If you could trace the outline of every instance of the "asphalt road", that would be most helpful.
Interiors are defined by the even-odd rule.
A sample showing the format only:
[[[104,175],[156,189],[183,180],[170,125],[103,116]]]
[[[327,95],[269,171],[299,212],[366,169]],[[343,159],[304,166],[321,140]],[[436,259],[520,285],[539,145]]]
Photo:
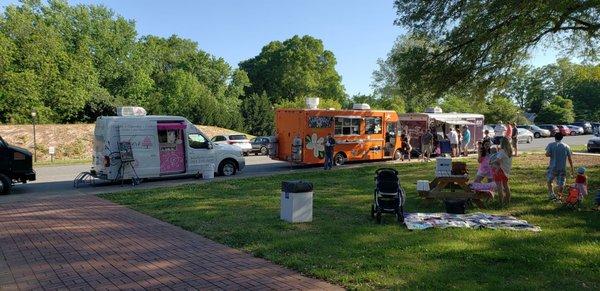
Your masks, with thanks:
[[[65,195],[84,195],[123,191],[135,189],[148,189],[166,186],[171,186],[192,183],[201,183],[205,180],[199,180],[192,177],[173,179],[147,181],[135,187],[129,184],[122,185],[109,184],[100,182],[93,186],[85,185],[79,188],[73,188],[73,180],[79,173],[90,169],[90,165],[67,165],[65,166],[45,166],[36,168],[37,176],[37,180],[31,183],[16,185],[13,189],[12,194],[0,197],[0,203],[25,200],[44,197],[59,197]],[[268,175],[273,173],[291,171],[288,163],[275,161],[263,156],[250,156],[246,158],[246,167],[241,173],[231,178],[239,178]],[[531,144],[520,143],[519,146],[519,151],[542,151],[548,143],[552,142],[554,138],[535,139]],[[565,137],[564,141],[571,146],[586,144],[591,135],[573,136]],[[230,177],[216,177],[215,180],[227,179]]]
[[[518,146],[519,151],[543,151],[547,144],[554,141],[554,138],[539,138],[534,140],[531,144],[521,143]],[[579,136],[570,136],[564,137],[563,142],[564,142],[571,146],[586,145],[588,140],[594,136],[592,135],[583,135]]]

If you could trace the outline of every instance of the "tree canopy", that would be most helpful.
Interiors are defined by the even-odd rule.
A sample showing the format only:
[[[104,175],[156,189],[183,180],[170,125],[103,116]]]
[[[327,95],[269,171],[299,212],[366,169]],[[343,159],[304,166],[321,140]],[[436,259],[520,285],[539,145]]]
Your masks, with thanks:
[[[169,114],[186,116],[193,122],[239,129],[243,127],[243,118],[240,111],[241,102],[240,98],[249,82],[247,75],[241,70],[234,69],[223,60],[200,50],[195,42],[174,36],[167,38],[152,36],[138,37],[134,22],[115,14],[112,10],[100,5],[79,5],[71,6],[64,0],[51,0],[44,4],[38,0],[27,0],[18,5],[9,5],[0,17],[0,123],[29,123],[31,109],[37,109],[40,122],[87,122],[95,120],[97,116],[111,114],[117,105],[137,105],[146,107],[151,114]]]
[[[263,91],[269,96],[272,103],[276,104],[286,100],[293,100],[306,97],[315,97],[343,101],[345,97],[345,90],[341,82],[341,78],[335,69],[336,61],[333,53],[325,49],[321,40],[308,36],[295,36],[284,41],[273,41],[263,47],[259,55],[253,58],[244,61],[239,64],[240,68],[247,72],[251,84],[246,90],[246,95],[254,93],[261,95]]]
[[[411,54],[415,59],[400,64],[409,67],[415,78],[428,85],[431,91],[438,96],[450,90],[476,86],[482,92],[504,77],[527,57],[529,50],[547,40],[551,40],[557,47],[586,59],[598,60],[600,20],[600,3],[596,0],[568,1],[516,1],[494,0],[489,1],[469,0],[437,0],[431,1],[409,0],[395,0],[398,17],[394,23],[407,29],[408,33],[426,41],[427,45],[420,46],[416,53]],[[401,63],[403,58],[396,61]]]

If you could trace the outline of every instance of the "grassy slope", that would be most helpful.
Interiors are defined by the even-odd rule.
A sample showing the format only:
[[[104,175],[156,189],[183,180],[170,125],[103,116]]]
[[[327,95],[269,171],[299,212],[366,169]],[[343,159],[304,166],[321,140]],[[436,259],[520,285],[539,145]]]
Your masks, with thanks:
[[[241,249],[312,276],[352,288],[417,288],[437,289],[448,288],[523,289],[600,288],[600,213],[588,211],[579,212],[560,208],[546,201],[543,180],[545,158],[535,155],[527,155],[516,160],[511,180],[513,185],[513,206],[501,210],[493,203],[487,211],[493,213],[510,213],[542,227],[541,233],[494,230],[439,229],[421,231],[409,231],[395,223],[392,216],[384,216],[384,225],[376,225],[369,217],[369,208],[372,195],[374,166],[326,172],[318,171],[289,175],[217,182],[173,188],[104,195],[106,198],[233,247]],[[293,225],[279,221],[279,182],[288,179],[304,179],[315,182],[314,223]],[[395,166],[400,172],[404,188],[408,191],[407,210],[414,212],[443,211],[441,204],[425,205],[416,195],[416,179],[431,179],[433,163],[427,164],[402,164]],[[600,188],[600,159],[578,159],[577,163],[587,163],[592,189]],[[473,173],[475,165],[471,162],[470,167]]]

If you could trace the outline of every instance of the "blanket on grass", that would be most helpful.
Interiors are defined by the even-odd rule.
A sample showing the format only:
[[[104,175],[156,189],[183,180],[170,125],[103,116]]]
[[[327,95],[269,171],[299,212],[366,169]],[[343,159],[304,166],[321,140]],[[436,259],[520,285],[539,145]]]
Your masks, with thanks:
[[[408,229],[413,230],[420,230],[430,228],[446,228],[450,227],[469,228],[507,229],[510,230],[524,230],[538,232],[542,230],[538,227],[530,224],[524,220],[520,220],[511,216],[493,215],[482,213],[460,214],[436,213],[409,213],[405,215],[405,223]]]

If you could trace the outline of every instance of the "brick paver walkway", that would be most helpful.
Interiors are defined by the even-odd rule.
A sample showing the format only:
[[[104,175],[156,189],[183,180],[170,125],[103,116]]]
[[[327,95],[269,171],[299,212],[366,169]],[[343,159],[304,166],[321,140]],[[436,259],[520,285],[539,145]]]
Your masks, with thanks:
[[[174,226],[93,196],[75,197],[0,204],[0,290],[55,289],[178,289],[337,289],[337,287],[315,279],[305,277],[295,272],[237,250],[230,248]]]

